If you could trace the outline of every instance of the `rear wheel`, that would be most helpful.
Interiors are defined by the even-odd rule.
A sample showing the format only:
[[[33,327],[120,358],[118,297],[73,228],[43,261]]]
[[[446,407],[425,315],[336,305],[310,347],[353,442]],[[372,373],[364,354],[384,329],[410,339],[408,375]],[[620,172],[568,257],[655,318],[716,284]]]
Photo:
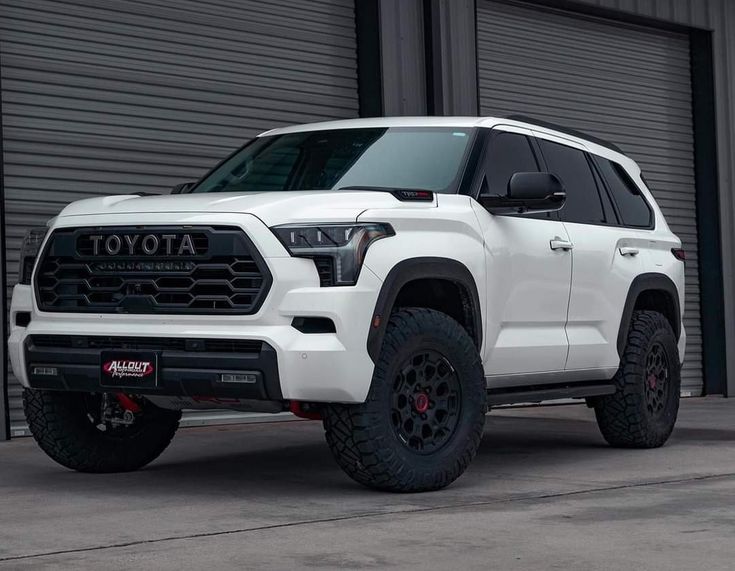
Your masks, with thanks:
[[[23,404],[30,430],[41,448],[46,454],[61,465],[77,471],[103,473],[132,471],[144,466],[160,455],[170,442],[178,427],[181,412],[162,409],[143,399],[138,400],[125,396],[119,398],[110,393],[79,393],[26,389],[23,394]]]
[[[472,340],[459,323],[443,313],[426,309],[405,309],[392,314],[366,402],[358,405],[330,405],[323,411],[327,442],[338,463],[351,478],[369,487],[396,492],[418,492],[444,488],[462,474],[476,453],[483,431],[486,409],[486,387],[478,352]]]
[[[620,367],[615,379],[617,391],[612,395],[595,399],[594,406],[599,427],[606,441],[614,446],[630,448],[650,448],[662,446],[666,442],[674,428],[678,412],[680,393],[680,376],[679,357],[676,340],[670,324],[662,314],[654,311],[636,311],[633,317]]]

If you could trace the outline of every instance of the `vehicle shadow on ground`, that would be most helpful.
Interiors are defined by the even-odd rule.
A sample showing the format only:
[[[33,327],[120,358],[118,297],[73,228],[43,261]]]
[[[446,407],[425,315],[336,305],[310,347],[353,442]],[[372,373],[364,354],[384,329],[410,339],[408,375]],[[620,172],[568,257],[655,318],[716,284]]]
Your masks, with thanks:
[[[324,440],[321,423],[302,421],[217,429],[184,429],[160,459],[138,472],[106,475],[76,474],[50,464],[48,469],[55,471],[55,487],[71,492],[83,488],[89,493],[104,496],[111,490],[157,501],[166,496],[174,498],[190,495],[217,498],[230,497],[248,501],[265,501],[269,498],[317,501],[333,501],[335,491],[352,500],[372,493],[345,476],[335,462]],[[495,414],[488,417],[483,440],[469,473],[442,494],[474,492],[480,496],[496,493],[487,482],[511,479],[531,480],[544,474],[559,473],[580,462],[606,462],[620,455],[636,454],[640,451],[610,449],[602,438],[593,419],[546,416],[541,418],[517,414],[507,415]],[[677,430],[669,446],[694,441],[718,442],[733,439],[733,432],[725,430],[682,428]],[[39,479],[49,478],[48,470],[38,472]],[[396,496],[387,495],[385,502],[396,501]],[[426,503],[412,495],[412,502]]]
[[[251,493],[256,490],[266,493],[285,493],[296,496],[308,489],[312,497],[315,492],[331,493],[336,489],[366,491],[344,476],[334,461],[319,429],[299,423],[290,423],[295,431],[306,429],[308,433],[298,445],[279,446],[279,438],[274,435],[270,447],[264,447],[261,441],[253,451],[253,443],[248,441],[248,433],[234,431],[223,433],[215,449],[187,445],[191,450],[191,455],[174,459],[166,456],[144,470],[147,487],[160,484],[164,489],[169,478],[175,481],[175,488],[189,487],[202,492],[225,489],[234,494]],[[496,417],[488,420],[481,447],[472,465],[472,472],[486,478],[515,471],[525,472],[532,457],[536,475],[547,464],[557,464],[572,461],[597,450],[609,450],[598,433],[594,423],[568,420],[562,424],[550,419]]]

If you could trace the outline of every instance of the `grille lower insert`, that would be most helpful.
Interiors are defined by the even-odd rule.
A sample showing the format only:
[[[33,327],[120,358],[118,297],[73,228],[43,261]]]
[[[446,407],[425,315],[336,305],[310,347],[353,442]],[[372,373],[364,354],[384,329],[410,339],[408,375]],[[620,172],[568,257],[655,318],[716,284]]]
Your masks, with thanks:
[[[52,234],[40,258],[34,281],[39,308],[43,311],[112,313],[154,313],[251,314],[258,310],[270,286],[271,277],[264,262],[248,237],[239,229],[227,227],[103,227],[99,228],[60,229]],[[180,247],[183,236],[188,247]]]
[[[37,334],[30,336],[31,341],[34,346],[43,348],[80,349],[115,349],[138,350],[173,351],[227,353],[258,353],[262,350],[263,342],[258,340],[236,339],[225,339],[158,337],[102,336],[56,335],[43,335]]]

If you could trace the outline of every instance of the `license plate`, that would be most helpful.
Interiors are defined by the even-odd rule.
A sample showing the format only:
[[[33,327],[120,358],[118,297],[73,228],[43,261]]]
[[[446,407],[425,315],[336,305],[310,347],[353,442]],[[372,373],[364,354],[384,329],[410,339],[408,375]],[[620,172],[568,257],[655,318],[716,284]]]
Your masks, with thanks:
[[[101,386],[127,388],[153,388],[157,387],[158,371],[158,354],[153,352],[115,350],[101,352],[100,375]]]

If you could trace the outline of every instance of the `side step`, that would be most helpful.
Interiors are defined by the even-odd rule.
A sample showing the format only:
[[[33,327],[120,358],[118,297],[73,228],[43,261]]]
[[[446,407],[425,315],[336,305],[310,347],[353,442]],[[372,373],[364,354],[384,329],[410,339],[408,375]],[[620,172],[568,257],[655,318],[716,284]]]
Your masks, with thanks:
[[[609,382],[598,383],[600,382],[588,383],[572,383],[501,388],[488,390],[488,406],[524,403],[537,403],[542,401],[572,398],[582,398],[615,394],[616,386]]]

